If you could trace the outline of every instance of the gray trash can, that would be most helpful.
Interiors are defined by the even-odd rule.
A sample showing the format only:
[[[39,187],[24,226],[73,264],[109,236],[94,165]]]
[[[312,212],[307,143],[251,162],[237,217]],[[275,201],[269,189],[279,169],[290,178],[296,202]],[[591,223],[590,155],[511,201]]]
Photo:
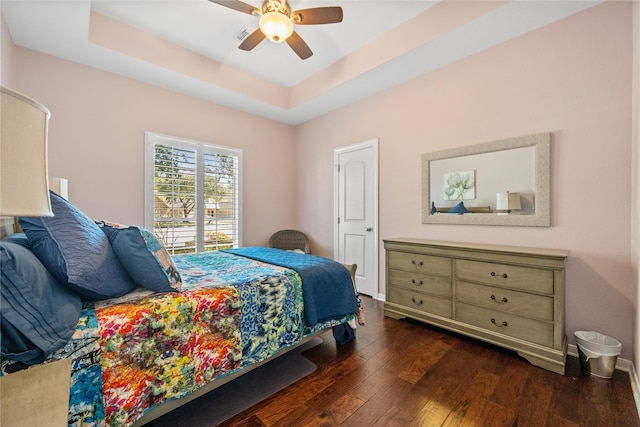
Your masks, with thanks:
[[[621,353],[621,343],[613,338],[594,331],[577,331],[574,333],[576,340],[580,361],[582,368],[593,376],[603,378],[610,379],[614,373],[618,355]]]

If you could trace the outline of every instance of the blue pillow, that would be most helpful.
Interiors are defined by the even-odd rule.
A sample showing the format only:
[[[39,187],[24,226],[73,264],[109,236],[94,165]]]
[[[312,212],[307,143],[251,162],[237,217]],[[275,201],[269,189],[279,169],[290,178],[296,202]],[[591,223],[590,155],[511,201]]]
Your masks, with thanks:
[[[454,207],[447,212],[448,213],[453,213],[460,214],[469,213],[470,211],[466,209],[463,202],[461,201]]]
[[[2,337],[1,344],[1,357],[29,364],[41,363],[53,352],[63,347],[72,337],[81,313],[81,301],[79,296],[59,283],[47,270],[37,257],[29,249],[8,239],[0,242],[0,267],[1,272],[0,301]]]
[[[27,237],[24,233],[14,233],[4,238],[3,242],[9,242],[13,243],[18,244],[30,250],[32,249]]]
[[[181,290],[181,278],[171,257],[166,249],[153,233],[148,230],[135,226],[128,226],[102,221],[96,222],[108,238],[116,255],[128,273],[138,285],[159,292],[173,292]]]
[[[67,201],[54,193],[50,192],[53,217],[20,217],[19,221],[36,255],[51,274],[61,283],[67,286],[83,298],[97,300],[121,296],[136,288],[135,284],[123,268],[110,245],[108,238],[93,221]]]

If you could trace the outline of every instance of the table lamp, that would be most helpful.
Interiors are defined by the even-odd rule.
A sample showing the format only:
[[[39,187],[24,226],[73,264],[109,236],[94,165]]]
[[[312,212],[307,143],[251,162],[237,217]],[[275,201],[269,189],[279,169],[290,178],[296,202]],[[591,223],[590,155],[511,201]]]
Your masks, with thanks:
[[[48,109],[34,100],[14,90],[0,86],[0,217],[31,216],[53,216],[49,195],[48,181],[47,138],[50,113]],[[2,230],[4,232],[4,220]]]
[[[497,193],[497,197],[496,210],[506,211],[507,214],[510,214],[512,210],[521,209],[520,198],[520,194],[516,192],[510,192],[506,191],[508,192]]]
[[[0,86],[0,224],[0,236],[5,233],[5,223],[13,224],[15,216],[53,216],[49,194],[47,148],[48,124],[50,113],[46,108],[37,102],[13,90]],[[67,425],[71,363],[71,359],[63,359],[0,377],[0,425],[40,425],[63,426]]]

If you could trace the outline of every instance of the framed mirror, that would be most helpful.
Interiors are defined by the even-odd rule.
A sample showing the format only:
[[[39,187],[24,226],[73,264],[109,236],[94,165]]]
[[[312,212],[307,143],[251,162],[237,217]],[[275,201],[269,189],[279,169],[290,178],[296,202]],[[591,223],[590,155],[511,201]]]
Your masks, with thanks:
[[[453,224],[531,226],[550,226],[550,132],[531,135],[424,154],[422,156],[422,222],[429,224]]]

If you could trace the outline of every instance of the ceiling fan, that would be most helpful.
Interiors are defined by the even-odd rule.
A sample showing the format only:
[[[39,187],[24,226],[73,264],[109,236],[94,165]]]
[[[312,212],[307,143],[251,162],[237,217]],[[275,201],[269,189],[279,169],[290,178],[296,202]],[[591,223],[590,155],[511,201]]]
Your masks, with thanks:
[[[306,43],[293,28],[293,25],[311,25],[335,23],[342,22],[343,16],[342,8],[338,6],[332,7],[319,7],[292,11],[286,0],[265,0],[261,9],[255,7],[239,0],[208,0],[214,3],[245,13],[260,17],[259,28],[244,39],[238,48],[249,51],[256,47],[261,41],[267,38],[274,42],[280,42],[285,41],[300,58],[305,60],[314,54]]]

